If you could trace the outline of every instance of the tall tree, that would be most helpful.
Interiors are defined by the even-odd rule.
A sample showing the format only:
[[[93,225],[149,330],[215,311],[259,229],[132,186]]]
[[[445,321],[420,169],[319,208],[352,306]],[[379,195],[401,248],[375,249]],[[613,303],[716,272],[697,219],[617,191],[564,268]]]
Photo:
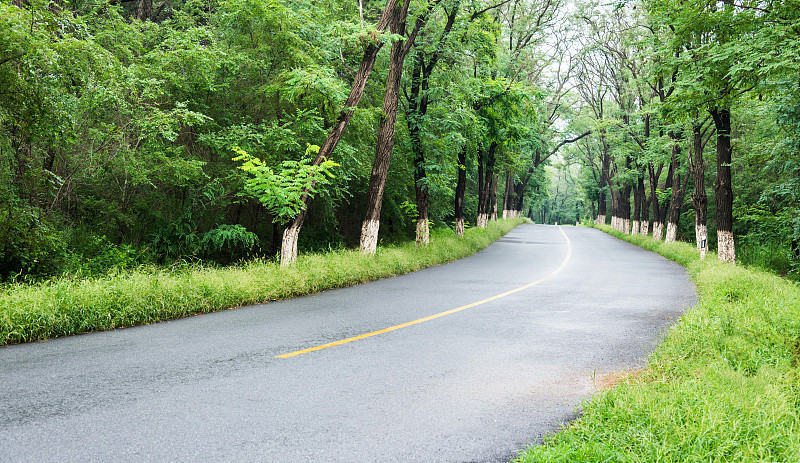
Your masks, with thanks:
[[[438,5],[441,0],[431,0],[422,8],[411,31],[405,30],[410,0],[404,0],[393,9],[389,26],[392,33],[406,37],[403,41],[393,41],[389,59],[389,67],[381,119],[377,134],[376,151],[368,187],[365,216],[362,224],[360,246],[362,253],[374,254],[377,248],[381,209],[383,202],[383,194],[392,154],[400,93],[403,64],[420,30],[426,23],[432,10]]]
[[[730,72],[748,51],[740,42],[751,34],[756,20],[755,10],[739,8],[732,0],[726,0],[720,3],[693,1],[681,3],[679,7],[659,1],[647,2],[655,28],[660,28],[664,36],[664,56],[675,56],[674,62],[680,67],[677,80],[672,80],[678,88],[676,105],[685,107],[689,119],[695,108],[705,109],[712,117],[716,131],[717,177],[715,183],[715,214],[717,230],[717,250],[720,261],[735,262],[736,257],[733,230],[733,188],[731,174],[732,146],[731,141],[731,102],[743,92],[750,89],[742,78]]]
[[[692,150],[689,159],[689,164],[694,188],[691,197],[693,207],[695,211],[695,228],[696,244],[699,250],[702,245],[702,237],[708,237],[707,216],[707,199],[705,183],[705,161],[703,155],[706,145],[713,133],[711,129],[712,125],[708,123],[710,116],[701,122],[698,112],[692,120]]]
[[[311,166],[317,166],[328,160],[342,137],[364,92],[365,86],[374,66],[378,54],[384,43],[379,37],[375,37],[367,43],[360,65],[355,75],[351,90],[335,124],[330,131],[313,162]],[[286,265],[295,262],[297,258],[297,249],[299,234],[306,216],[308,205],[311,199],[310,191],[301,196],[301,201],[304,205],[291,223],[284,231],[281,249],[281,265]],[[384,31],[390,23],[397,21],[397,9],[404,7],[398,4],[398,0],[388,0],[384,8],[383,13],[375,29],[377,33]],[[407,13],[407,4],[404,9]]]
[[[422,133],[430,102],[430,85],[432,74],[444,51],[443,48],[454,25],[459,11],[460,1],[456,0],[449,8],[445,7],[446,21],[440,33],[436,34],[431,52],[426,53],[422,47],[416,47],[406,114],[410,142],[413,153],[415,194],[417,210],[416,241],[419,244],[428,244],[430,231],[429,218],[429,187],[426,169],[426,162],[425,149],[422,142]]]

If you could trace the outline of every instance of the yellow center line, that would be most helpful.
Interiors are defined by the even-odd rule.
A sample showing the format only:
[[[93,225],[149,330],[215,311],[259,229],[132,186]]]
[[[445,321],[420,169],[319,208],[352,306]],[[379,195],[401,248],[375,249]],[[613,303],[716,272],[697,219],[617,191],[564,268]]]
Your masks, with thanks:
[[[275,358],[288,358],[324,349],[360,340],[436,319],[477,306],[488,303],[524,290],[541,283],[562,271],[566,266],[571,258],[572,250],[571,242],[563,230],[559,225],[559,230],[565,238],[567,245],[567,252],[565,257],[559,267],[549,274],[535,281],[522,286],[491,297],[486,299],[416,320],[356,336],[325,344],[289,353],[276,356]]]

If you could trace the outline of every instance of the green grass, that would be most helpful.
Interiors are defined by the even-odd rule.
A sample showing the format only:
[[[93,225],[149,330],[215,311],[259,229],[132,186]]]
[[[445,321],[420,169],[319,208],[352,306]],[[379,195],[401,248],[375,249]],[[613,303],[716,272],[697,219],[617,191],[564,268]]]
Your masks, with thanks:
[[[145,324],[313,293],[327,289],[342,287],[409,272],[455,260],[472,254],[484,248],[525,220],[517,219],[490,223],[486,229],[469,228],[462,239],[451,233],[435,232],[428,247],[418,247],[413,242],[394,246],[380,247],[375,256],[364,256],[356,250],[345,250],[314,254],[301,255],[296,265],[281,270],[276,263],[251,262],[241,266],[218,269],[191,267],[170,271],[159,269],[127,271],[104,277],[89,279],[59,279],[36,285],[6,285],[0,289],[0,345],[41,340],[57,337]]]
[[[623,235],[601,226],[597,227],[618,237],[659,253],[686,266],[698,289],[699,301],[669,332],[644,371],[584,403],[582,417],[548,438],[543,445],[532,447],[520,455],[518,462],[793,462],[800,460],[800,287],[773,274],[718,262],[714,253],[701,260],[695,246],[684,243],[661,243],[646,237]]]
[[[793,268],[792,262],[789,256],[788,244],[772,241],[754,243],[753,240],[736,243],[736,258],[737,262],[749,267],[755,267],[769,271],[796,281],[800,281],[800,275]]]

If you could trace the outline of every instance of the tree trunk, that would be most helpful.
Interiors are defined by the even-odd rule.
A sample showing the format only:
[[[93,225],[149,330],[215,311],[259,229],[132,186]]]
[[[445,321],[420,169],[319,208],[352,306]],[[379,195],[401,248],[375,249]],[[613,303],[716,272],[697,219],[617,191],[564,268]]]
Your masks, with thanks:
[[[399,98],[403,64],[408,50],[409,41],[394,41],[391,48],[388,73],[381,120],[378,131],[375,156],[367,194],[366,211],[362,226],[360,245],[360,249],[362,253],[372,254],[376,252],[383,195],[392,153]],[[405,29],[405,22],[408,10],[409,0],[405,0],[402,5],[394,10],[394,16],[390,29],[394,34],[402,34]]]
[[[417,210],[418,214],[416,230],[416,243],[419,245],[425,245],[429,244],[429,215],[428,211],[429,207],[429,194],[426,179],[426,174],[423,162],[422,157],[415,159],[415,187]]]
[[[505,187],[505,193],[503,199],[503,206],[502,219],[508,219],[513,217],[513,213],[514,207],[512,203],[514,203],[514,174],[511,172],[507,172],[506,176]]]
[[[633,199],[634,203],[633,208],[633,217],[631,230],[631,234],[636,235],[640,233],[641,221],[641,215],[642,203],[643,201],[641,197],[643,190],[639,188],[639,184],[637,182],[637,187],[633,191]],[[641,172],[639,172],[637,176],[637,181],[641,181]]]
[[[619,197],[618,193],[614,190],[613,185],[610,185],[611,205],[611,221],[610,225],[613,229],[617,231],[621,231],[619,224]]]
[[[492,193],[494,174],[494,169],[495,153],[497,146],[497,142],[492,142],[482,159],[479,159],[479,189],[478,212],[476,223],[477,228],[484,228],[487,226],[492,206]]]
[[[643,173],[639,176],[637,189],[640,193],[641,207],[641,212],[639,232],[642,235],[647,236],[649,232],[649,203],[645,189]]]
[[[620,223],[621,231],[626,234],[631,234],[631,202],[632,186],[627,181],[621,189],[619,201],[620,216],[621,220]],[[632,165],[632,160],[628,155],[626,158],[626,170],[630,170]]]
[[[148,20],[152,20],[153,4],[153,0],[139,0],[138,2],[136,19],[143,21]]]
[[[692,202],[695,213],[695,225],[696,243],[698,250],[701,248],[701,240],[703,236],[707,237],[707,196],[705,190],[705,164],[703,158],[704,145],[703,140],[702,128],[700,124],[695,123],[693,126],[693,159],[690,166],[693,179],[694,189],[692,196]]]
[[[350,92],[336,123],[332,128],[312,164],[316,166],[330,158],[352,117],[354,110],[363,95],[366,84],[375,62],[378,53],[383,45],[382,41],[368,44],[353,83]],[[289,225],[283,235],[281,254],[281,266],[290,265],[296,261],[299,235],[305,218],[306,211],[312,197],[306,192],[300,197],[304,205],[301,211]],[[399,0],[388,0],[378,24],[376,30],[381,31],[386,28],[398,1]]]
[[[674,242],[677,238],[677,227],[679,220],[685,191],[689,173],[687,172],[681,182],[680,168],[681,146],[677,143],[682,136],[673,136],[671,133],[670,137],[676,142],[671,146],[672,154],[672,165],[670,170],[673,172],[674,178],[672,185],[672,193],[668,213],[667,227],[665,239],[665,242]]]
[[[606,221],[606,214],[607,210],[606,199],[607,186],[609,185],[610,165],[610,158],[604,136],[605,135],[601,132],[600,138],[604,147],[601,160],[600,189],[598,203],[598,216],[594,223],[605,225]]]
[[[419,214],[416,230],[416,244],[429,244],[429,219],[428,215],[429,193],[425,163],[425,154],[422,142],[421,132],[429,104],[428,87],[432,73],[441,55],[440,49],[436,49],[430,56],[429,62],[425,64],[425,54],[419,49],[414,57],[411,86],[406,119],[409,131],[409,137],[414,155],[415,175],[415,188],[417,204],[417,209]],[[447,21],[438,42],[442,43],[449,34],[454,24],[460,4],[457,0],[448,13]],[[463,235],[463,221],[462,219],[461,228]]]
[[[660,240],[663,238],[664,228],[664,218],[666,211],[665,207],[660,206],[657,193],[658,181],[664,164],[659,164],[658,170],[654,170],[653,164],[649,164],[648,169],[650,180],[651,197],[653,217],[653,228],[652,235],[653,239]],[[665,189],[670,188],[672,183],[672,172],[671,167],[669,169]]]
[[[497,190],[498,178],[497,174],[492,176],[491,195],[490,199],[491,205],[491,218],[490,216],[491,221],[496,222],[498,215],[497,213],[498,209]]]
[[[639,192],[639,196],[641,203],[641,212],[639,232],[640,235],[647,236],[649,232],[649,203],[644,183],[645,176],[649,173],[646,167],[643,171],[639,172],[638,178],[637,189]],[[644,116],[644,135],[645,143],[650,139],[651,133],[651,115],[647,112]],[[652,200],[653,196],[651,194],[650,199]]]
[[[531,177],[526,177],[526,179],[522,182],[518,184],[514,183],[514,190],[511,209],[512,208],[514,217],[518,218],[522,216],[522,211],[524,207],[524,192]]]
[[[729,108],[721,108],[717,107],[710,111],[714,121],[717,134],[717,147],[716,151],[717,161],[717,176],[715,184],[715,197],[718,249],[718,259],[724,262],[735,263],[735,246],[732,228],[733,217],[732,213],[733,197],[732,189],[731,168],[732,151],[731,144],[731,117]]]
[[[414,157],[414,176],[416,203],[418,216],[416,227],[416,244],[426,246],[429,242],[429,220],[428,211],[429,197],[425,164],[425,158],[421,140],[422,120],[427,111],[428,100],[423,94],[423,59],[421,54],[416,54],[414,61],[414,67],[412,73],[411,87],[406,119],[409,132],[409,139]]]
[[[284,231],[282,241],[281,250],[280,265],[285,266],[290,265],[296,262],[298,253],[298,245],[299,235],[305,215],[305,211],[304,209]]]
[[[455,232],[458,237],[463,237],[464,231],[464,217],[463,204],[466,186],[466,145],[459,151],[457,163],[457,182],[454,201],[455,217]]]

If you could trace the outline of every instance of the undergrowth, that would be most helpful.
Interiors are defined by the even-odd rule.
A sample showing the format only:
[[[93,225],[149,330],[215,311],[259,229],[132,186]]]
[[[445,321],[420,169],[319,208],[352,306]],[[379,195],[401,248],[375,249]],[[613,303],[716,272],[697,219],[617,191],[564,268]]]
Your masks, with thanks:
[[[652,356],[644,373],[633,376],[616,387],[583,403],[582,417],[547,439],[543,445],[531,447],[519,456],[518,462],[792,462],[800,459],[800,287],[773,274],[719,262],[713,252],[702,261],[694,246],[686,243],[663,243],[647,237],[623,235],[601,226],[603,231],[661,254],[686,266],[698,289],[699,301],[668,333],[662,344]]]
[[[302,255],[294,266],[283,269],[273,262],[253,261],[236,267],[216,268],[188,265],[171,269],[144,268],[123,271],[95,278],[60,278],[38,284],[6,284],[0,287],[0,345],[33,341],[94,331],[121,328],[282,299],[360,283],[413,271],[465,257],[484,248],[525,220],[517,219],[490,223],[486,229],[470,228],[463,238],[456,237],[453,232],[437,232],[432,237],[430,245],[423,247],[410,243],[379,248],[375,256],[362,255],[358,250],[342,250]]]

